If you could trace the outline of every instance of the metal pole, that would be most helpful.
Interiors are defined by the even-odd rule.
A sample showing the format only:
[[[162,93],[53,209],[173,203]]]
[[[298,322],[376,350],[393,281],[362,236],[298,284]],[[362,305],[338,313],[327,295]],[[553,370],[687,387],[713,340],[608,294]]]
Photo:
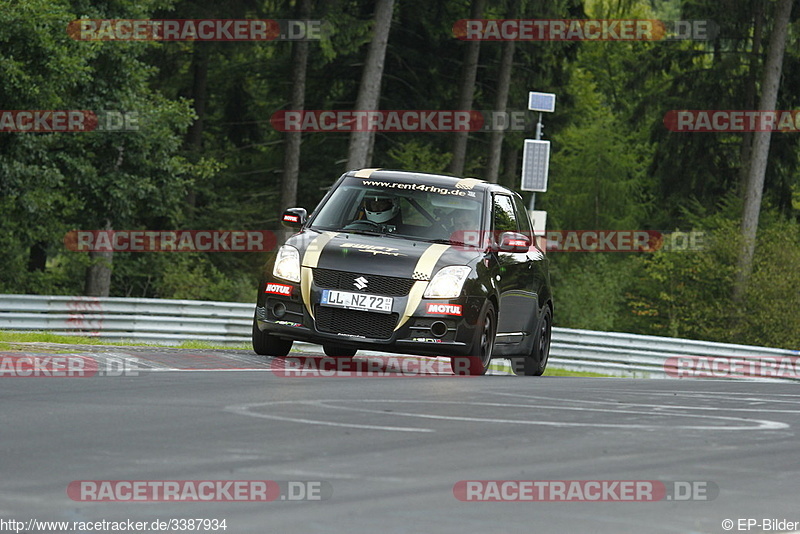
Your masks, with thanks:
[[[541,139],[542,127],[543,127],[542,120],[542,114],[543,113],[539,112],[538,121],[536,131],[536,140],[540,140]]]
[[[536,128],[536,135],[535,139],[540,141],[543,126],[542,121],[542,112],[539,112],[538,117],[538,122]],[[535,200],[536,194],[534,191],[531,196],[529,207],[529,211],[534,211],[535,207]]]

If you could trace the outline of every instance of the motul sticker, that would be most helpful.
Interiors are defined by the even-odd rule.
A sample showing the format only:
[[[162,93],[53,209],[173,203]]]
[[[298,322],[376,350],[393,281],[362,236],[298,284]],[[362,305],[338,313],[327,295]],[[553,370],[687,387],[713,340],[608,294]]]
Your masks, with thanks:
[[[426,306],[426,313],[431,314],[436,314],[451,315],[462,316],[462,305],[446,304],[428,303]]]
[[[287,296],[291,296],[293,286],[275,283],[268,283],[265,289],[265,293],[270,293],[282,295]]]

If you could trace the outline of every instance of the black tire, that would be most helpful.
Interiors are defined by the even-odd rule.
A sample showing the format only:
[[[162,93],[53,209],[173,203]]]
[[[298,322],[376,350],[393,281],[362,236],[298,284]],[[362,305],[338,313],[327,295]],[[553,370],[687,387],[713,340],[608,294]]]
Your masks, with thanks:
[[[344,348],[339,346],[328,344],[323,344],[323,350],[326,355],[330,357],[352,358],[356,353],[357,349]]]
[[[510,360],[517,375],[534,376],[540,376],[545,372],[549,357],[552,326],[552,314],[548,305],[546,306],[538,324],[530,355],[522,357],[515,357]]]
[[[477,321],[473,341],[467,356],[455,356],[451,358],[451,368],[455,374],[460,375],[466,374],[471,375],[484,375],[487,371],[491,362],[497,327],[496,314],[493,303],[487,300]]]
[[[293,344],[293,340],[285,340],[272,335],[259,329],[255,315],[254,314],[252,333],[252,346],[255,353],[260,355],[269,356],[276,356],[280,357],[285,356],[290,352]]]

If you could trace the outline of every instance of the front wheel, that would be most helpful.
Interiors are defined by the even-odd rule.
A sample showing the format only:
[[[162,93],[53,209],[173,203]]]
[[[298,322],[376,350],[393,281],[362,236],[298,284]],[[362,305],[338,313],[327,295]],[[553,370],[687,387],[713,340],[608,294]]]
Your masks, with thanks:
[[[285,340],[272,335],[266,332],[261,331],[258,327],[256,316],[254,314],[252,332],[252,346],[255,353],[261,355],[282,357],[288,354],[293,344],[293,340]]]
[[[512,365],[517,375],[523,374],[527,376],[540,376],[545,372],[549,357],[552,325],[552,313],[546,305],[538,326],[530,355],[512,358]]]
[[[491,362],[497,326],[496,318],[497,316],[492,302],[487,300],[476,323],[475,332],[468,356],[455,356],[451,358],[451,367],[455,375],[484,375],[487,371]]]

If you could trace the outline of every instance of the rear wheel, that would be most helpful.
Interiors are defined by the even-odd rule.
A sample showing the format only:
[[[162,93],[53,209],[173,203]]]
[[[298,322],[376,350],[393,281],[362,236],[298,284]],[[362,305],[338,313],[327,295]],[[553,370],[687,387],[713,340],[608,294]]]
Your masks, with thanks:
[[[261,331],[258,327],[256,317],[254,314],[252,332],[252,343],[253,349],[256,354],[268,356],[286,356],[292,348],[293,340],[285,340],[277,337],[266,332]]]
[[[351,358],[357,353],[357,349],[344,348],[339,346],[328,344],[323,344],[323,350],[326,355],[330,357],[336,357]]]
[[[484,375],[487,371],[491,362],[497,326],[496,319],[496,314],[493,303],[487,300],[476,324],[475,332],[468,356],[455,356],[451,358],[451,368],[456,375]]]
[[[540,376],[545,372],[549,357],[552,325],[552,315],[549,306],[545,306],[544,311],[538,325],[534,340],[532,349],[529,355],[521,357],[515,357],[511,360],[516,374],[530,376]]]

